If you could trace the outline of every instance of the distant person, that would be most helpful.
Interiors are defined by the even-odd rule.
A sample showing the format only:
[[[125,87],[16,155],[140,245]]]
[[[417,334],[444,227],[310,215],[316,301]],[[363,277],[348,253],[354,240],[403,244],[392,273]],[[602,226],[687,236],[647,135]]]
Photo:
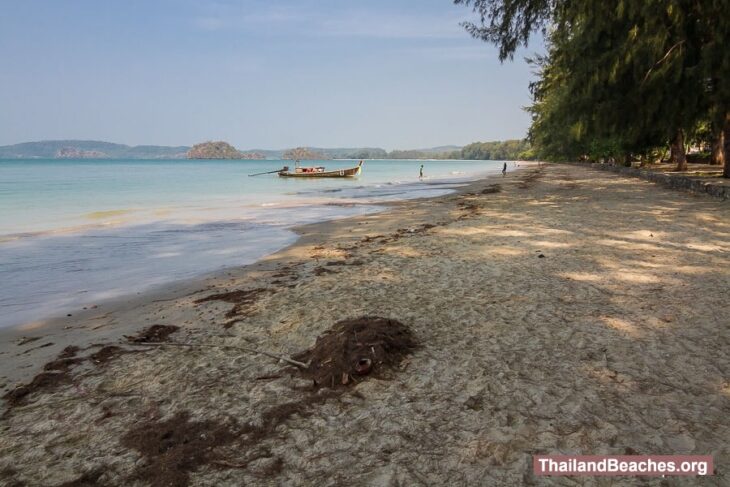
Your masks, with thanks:
[[[423,172],[424,166],[425,165],[421,165],[420,168],[419,175],[419,179],[422,179],[424,176]]]
[[[507,163],[505,162],[503,166],[502,172],[503,176],[505,176],[507,171]]]

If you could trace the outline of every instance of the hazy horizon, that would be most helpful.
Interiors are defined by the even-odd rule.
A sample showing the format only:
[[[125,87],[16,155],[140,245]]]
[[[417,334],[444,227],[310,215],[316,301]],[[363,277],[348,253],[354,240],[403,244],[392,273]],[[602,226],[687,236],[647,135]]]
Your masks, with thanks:
[[[124,145],[132,147],[147,146],[154,146],[175,148],[176,147],[191,147],[197,144],[209,142],[222,141],[218,139],[210,139],[202,141],[197,141],[193,143],[186,143],[173,145],[161,144],[127,144],[111,140],[85,139],[38,139],[36,140],[26,140],[13,143],[0,145],[0,147],[13,146],[27,144],[68,142],[105,143]],[[303,145],[298,147],[303,147],[313,149],[352,149],[377,148],[381,149],[384,147],[376,146],[355,145],[351,146],[326,146]],[[390,150],[424,150],[446,148],[461,148],[465,145],[451,144],[443,144],[424,147],[396,147]],[[259,150],[274,151],[292,149],[297,147],[292,146],[282,147],[239,147],[232,144],[237,150]],[[501,142],[499,141],[472,141],[475,142]]]
[[[530,117],[521,108],[529,103],[528,84],[530,69],[520,57],[513,63],[499,64],[495,48],[470,38],[458,24],[472,16],[469,10],[445,0],[387,2],[379,0],[363,5],[345,5],[334,1],[272,2],[254,1],[112,1],[101,4],[87,0],[72,0],[61,5],[49,0],[9,0],[0,19],[0,54],[5,62],[0,76],[2,113],[0,120],[0,145],[46,140],[98,140],[130,145],[188,146],[207,140],[224,140],[241,149],[275,149],[301,146],[324,147],[380,147],[388,150],[460,145],[473,142],[524,138]]]

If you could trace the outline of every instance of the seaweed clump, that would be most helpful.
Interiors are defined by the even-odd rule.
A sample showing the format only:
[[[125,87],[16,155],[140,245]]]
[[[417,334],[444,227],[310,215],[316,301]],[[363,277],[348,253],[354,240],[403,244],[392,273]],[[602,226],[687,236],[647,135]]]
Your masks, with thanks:
[[[294,356],[293,359],[309,364],[307,368],[299,371],[305,378],[312,379],[315,387],[326,387],[335,388],[353,385],[366,376],[384,377],[388,370],[400,365],[404,358],[417,348],[417,343],[410,329],[402,323],[393,319],[370,316],[364,316],[339,321],[317,339],[313,347]]]

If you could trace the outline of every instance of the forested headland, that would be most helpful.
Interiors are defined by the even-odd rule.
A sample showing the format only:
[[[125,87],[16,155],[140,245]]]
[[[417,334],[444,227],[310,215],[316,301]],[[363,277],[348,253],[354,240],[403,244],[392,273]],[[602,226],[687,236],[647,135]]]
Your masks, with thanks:
[[[408,160],[430,159],[437,160],[530,160],[535,158],[530,143],[526,140],[504,140],[506,141],[475,142],[463,147],[453,146],[447,146],[430,149],[415,149],[401,150],[397,149],[389,151],[379,148],[367,148],[348,151],[338,149],[339,152],[333,153],[334,150],[328,150],[330,157],[348,159],[375,159]],[[326,154],[324,150],[320,151]]]
[[[687,149],[692,146],[705,153],[708,163],[725,166],[723,176],[730,175],[730,116],[730,24],[727,20],[730,3],[726,0],[665,0],[582,2],[563,0],[453,0],[473,9],[481,20],[463,25],[473,37],[493,44],[498,48],[501,61],[512,59],[519,48],[527,45],[532,35],[539,32],[545,37],[546,52],[530,58],[538,78],[529,85],[532,103],[528,110],[533,117],[528,136],[534,156],[550,160],[612,160],[626,164],[636,160],[646,164],[668,157],[680,172],[687,169]]]
[[[373,158],[394,159],[438,159],[443,160],[447,159],[470,160],[529,160],[534,159],[534,154],[528,141],[524,140],[506,140],[504,141],[478,142],[472,143],[459,149],[435,151],[431,150],[394,150],[390,152],[384,152],[382,156]]]

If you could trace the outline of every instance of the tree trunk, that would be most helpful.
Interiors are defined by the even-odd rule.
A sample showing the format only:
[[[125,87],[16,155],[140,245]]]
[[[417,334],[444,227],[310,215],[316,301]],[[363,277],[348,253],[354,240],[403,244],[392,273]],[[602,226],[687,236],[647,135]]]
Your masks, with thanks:
[[[724,165],[725,161],[725,130],[723,126],[719,131],[715,140],[713,147],[710,164],[715,165]]]
[[[687,164],[685,148],[684,143],[684,133],[682,129],[679,129],[676,134],[674,139],[671,145],[671,154],[672,160],[676,165],[676,171],[687,171]]]
[[[723,141],[725,148],[725,168],[722,172],[722,176],[726,178],[730,178],[730,112],[725,113],[725,125],[722,129],[723,133]]]

